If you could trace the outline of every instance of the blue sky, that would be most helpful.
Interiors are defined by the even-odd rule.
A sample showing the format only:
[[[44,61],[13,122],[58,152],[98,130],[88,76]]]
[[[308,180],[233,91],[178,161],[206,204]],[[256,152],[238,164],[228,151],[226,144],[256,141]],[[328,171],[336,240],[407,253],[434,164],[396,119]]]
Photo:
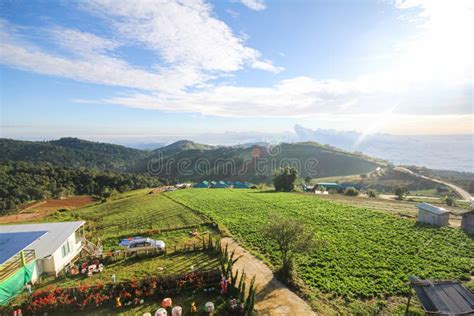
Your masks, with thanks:
[[[238,133],[277,134],[289,131],[297,124],[316,129],[356,130],[363,133],[424,134],[473,134],[472,63],[472,10],[468,1],[441,2],[437,1],[264,1],[260,0],[182,1],[138,1],[128,2],[94,0],[90,1],[2,1],[0,7],[1,137],[28,139],[49,139],[68,135],[102,141],[151,140],[160,141],[206,134]]]

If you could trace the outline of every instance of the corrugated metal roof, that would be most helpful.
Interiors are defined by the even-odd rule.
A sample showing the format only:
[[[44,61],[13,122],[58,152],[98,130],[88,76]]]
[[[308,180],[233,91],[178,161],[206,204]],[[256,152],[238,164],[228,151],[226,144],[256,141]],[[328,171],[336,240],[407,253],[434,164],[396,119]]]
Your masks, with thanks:
[[[449,213],[446,209],[432,205],[428,203],[422,202],[424,203],[420,203],[416,204],[417,207],[424,210],[429,212],[432,213],[440,215],[442,214]]]
[[[420,280],[415,277],[410,277],[410,280],[419,299],[426,312],[439,314],[456,315],[474,313],[474,294],[457,281],[438,281]]]
[[[48,232],[44,231],[35,231],[33,232],[22,232],[4,233],[0,233],[0,264],[2,264],[18,253],[26,248],[40,237]]]
[[[36,253],[36,258],[43,258],[49,256],[62,245],[70,235],[72,235],[77,229],[86,223],[83,221],[77,221],[73,222],[43,223],[29,224],[7,225],[0,225],[0,234],[5,233],[9,233],[22,232],[26,233],[39,232],[47,232],[38,238],[24,249],[34,249]]]

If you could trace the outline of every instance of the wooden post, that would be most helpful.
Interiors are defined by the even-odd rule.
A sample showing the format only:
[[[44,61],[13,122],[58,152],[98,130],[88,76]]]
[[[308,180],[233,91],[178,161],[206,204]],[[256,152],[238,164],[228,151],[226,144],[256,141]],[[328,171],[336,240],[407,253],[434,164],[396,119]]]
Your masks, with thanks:
[[[411,286],[409,291],[408,298],[408,299],[405,312],[405,316],[408,316],[409,314],[409,310],[411,301],[412,293]]]
[[[25,255],[23,250],[21,250],[20,253],[22,264],[24,266],[26,266],[26,260]]]

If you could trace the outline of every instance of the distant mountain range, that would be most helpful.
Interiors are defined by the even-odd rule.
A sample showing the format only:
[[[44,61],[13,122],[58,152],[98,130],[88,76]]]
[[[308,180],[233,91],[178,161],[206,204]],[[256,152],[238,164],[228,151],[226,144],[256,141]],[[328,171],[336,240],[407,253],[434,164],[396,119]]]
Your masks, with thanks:
[[[37,142],[6,139],[0,139],[1,163],[7,163],[11,161],[21,161],[37,163],[50,163],[56,166],[97,168],[103,170],[121,171],[142,173],[149,172],[161,178],[197,181],[219,179],[248,181],[257,183],[262,182],[270,182],[274,169],[284,164],[298,167],[302,177],[324,177],[366,173],[373,170],[385,162],[362,155],[348,152],[314,142],[284,143],[274,147],[268,147],[263,143],[257,145],[247,144],[236,146],[216,146],[201,144],[186,140],[182,140],[152,151],[134,149],[123,146],[104,143],[91,142],[75,138],[62,138],[54,141]]]

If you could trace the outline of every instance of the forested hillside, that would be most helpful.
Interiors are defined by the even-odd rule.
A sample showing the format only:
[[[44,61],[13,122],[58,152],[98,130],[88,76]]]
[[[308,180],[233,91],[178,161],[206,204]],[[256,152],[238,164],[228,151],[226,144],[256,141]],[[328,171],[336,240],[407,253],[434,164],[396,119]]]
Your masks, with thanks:
[[[85,194],[106,197],[115,191],[122,192],[134,189],[149,187],[155,187],[161,185],[160,180],[156,177],[145,174],[122,173],[109,171],[103,171],[79,167],[80,168],[55,166],[45,163],[9,162],[0,165],[0,211],[14,208],[18,205],[27,201],[61,197],[73,195],[81,195]]]
[[[193,181],[212,180],[248,181],[255,183],[265,182],[270,183],[272,178],[273,171],[280,166],[287,164],[294,166],[298,169],[300,177],[322,177],[338,175],[347,175],[365,173],[372,171],[380,164],[385,163],[368,157],[339,150],[335,148],[312,142],[297,143],[293,144],[285,143],[269,148],[261,146],[254,146],[245,148],[239,147],[208,147],[190,142],[187,142],[186,149],[178,150],[171,150],[167,147],[153,151],[150,156],[143,160],[133,168],[133,171],[142,172],[151,171],[160,177],[175,180],[189,180]]]
[[[130,166],[147,156],[148,152],[117,145],[87,141],[75,138],[62,138],[58,140],[43,142],[22,141],[7,139],[0,139],[0,162],[18,161],[33,162],[31,163],[45,162],[50,163],[56,166],[77,166],[107,170],[124,171]]]

